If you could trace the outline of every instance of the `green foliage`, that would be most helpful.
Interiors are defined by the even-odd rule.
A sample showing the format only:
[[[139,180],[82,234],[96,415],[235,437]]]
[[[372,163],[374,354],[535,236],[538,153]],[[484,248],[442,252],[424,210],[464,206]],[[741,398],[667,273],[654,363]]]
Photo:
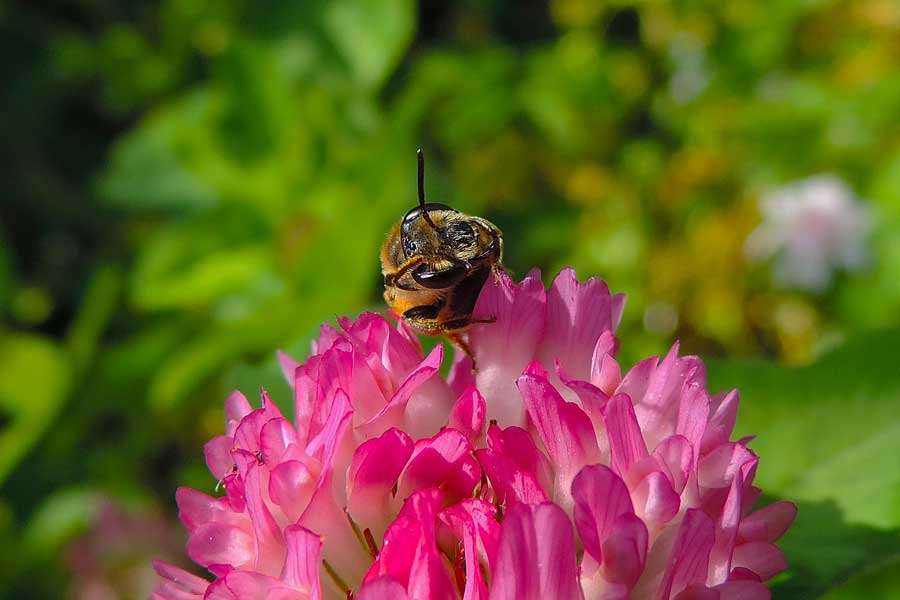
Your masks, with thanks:
[[[894,557],[883,564],[859,574],[850,579],[824,596],[824,600],[860,600],[872,598],[878,598],[889,600],[900,597],[900,559]]]
[[[900,431],[900,373],[897,369],[895,349],[900,342],[900,329],[868,335],[806,367],[790,369],[764,362],[714,361],[708,365],[712,389],[738,387],[742,395],[737,435],[757,435],[751,446],[762,458],[756,483],[768,493],[796,501],[799,507],[798,519],[781,544],[791,567],[790,578],[774,587],[776,598],[815,598],[827,591],[826,598],[897,597],[853,595],[855,590],[875,589],[890,580],[888,573],[867,575],[874,567],[892,561],[894,570],[900,551],[900,463],[897,459],[897,442]]]
[[[63,404],[70,384],[71,370],[64,354],[50,342],[37,336],[25,335],[7,335],[0,342],[0,408],[3,426],[0,436],[0,482],[4,479],[10,469],[18,464],[50,425]]]
[[[549,277],[564,264],[603,278],[630,297],[620,332],[625,363],[661,350],[676,336],[690,353],[758,358],[710,362],[714,387],[740,387],[744,399],[738,430],[759,435],[753,446],[762,457],[758,480],[769,495],[799,501],[799,519],[783,543],[793,570],[774,586],[776,598],[888,597],[896,582],[900,514],[896,363],[897,330],[900,307],[900,85],[896,45],[900,8],[882,0],[670,2],[547,2],[418,3],[407,0],[163,0],[157,3],[15,3],[0,9],[5,83],[0,99],[5,196],[0,217],[0,541],[23,550],[0,568],[0,589],[17,598],[61,597],[73,570],[60,556],[82,529],[95,527],[97,505],[107,496],[138,510],[173,509],[172,492],[177,485],[210,486],[199,448],[221,429],[221,399],[234,386],[251,396],[263,385],[278,399],[290,398],[273,357],[276,347],[302,358],[322,321],[381,307],[378,250],[385,230],[415,202],[415,147],[426,149],[428,197],[489,218],[504,229],[509,268],[519,277],[536,265]],[[775,285],[768,264],[750,264],[743,243],[760,219],[758,200],[770,189],[825,171],[843,177],[873,212],[869,265],[814,294]]]

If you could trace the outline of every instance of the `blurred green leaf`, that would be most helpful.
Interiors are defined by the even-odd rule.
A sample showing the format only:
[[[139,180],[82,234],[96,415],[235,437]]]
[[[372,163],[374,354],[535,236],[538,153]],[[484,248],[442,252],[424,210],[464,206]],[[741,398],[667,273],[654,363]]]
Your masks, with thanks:
[[[24,532],[24,541],[29,551],[39,554],[58,552],[64,543],[74,535],[80,532],[93,520],[103,496],[95,490],[84,488],[66,488],[56,492],[44,501],[31,518]]]
[[[87,289],[81,302],[78,314],[69,328],[66,338],[66,345],[72,359],[76,377],[81,377],[93,360],[100,340],[117,306],[117,301],[121,293],[123,277],[120,268],[110,265],[100,266],[88,282]]]
[[[171,143],[167,116],[162,114],[150,118],[146,125],[136,129],[117,143],[110,158],[110,166],[99,181],[98,190],[100,196],[112,205],[132,210],[187,209],[197,210],[209,208],[217,202],[217,195],[197,177],[189,172],[180,162]]]
[[[15,334],[6,334],[0,341],[0,483],[28,452],[50,425],[62,407],[71,381],[70,367],[65,355],[56,345],[38,336]]]
[[[14,280],[6,243],[1,237],[0,239],[0,311],[5,311],[9,305],[14,289]]]
[[[767,493],[797,501],[800,509],[796,526],[789,531],[782,544],[795,577],[777,587],[788,598],[814,598],[849,577],[900,551],[900,463],[897,452],[900,435],[900,377],[896,350],[900,345],[900,329],[871,334],[826,356],[810,367],[791,369],[764,362],[715,360],[709,362],[710,384],[713,389],[737,387],[742,395],[737,435],[757,435],[751,446],[762,458],[756,483]]]
[[[214,305],[223,296],[252,288],[267,277],[273,277],[272,258],[265,247],[248,245],[243,247],[224,248],[214,252],[200,252],[190,236],[160,239],[157,244],[148,246],[146,253],[138,267],[134,281],[134,299],[137,306],[145,310],[155,310],[175,307],[188,308]]]
[[[872,569],[861,573],[853,577],[824,596],[822,600],[868,600],[872,599],[885,600],[895,600],[900,599],[900,556],[896,556],[884,563]]]
[[[389,74],[412,39],[415,12],[413,0],[335,0],[327,3],[323,21],[324,28],[329,32],[331,40],[340,53],[356,80],[369,89],[377,88]]]

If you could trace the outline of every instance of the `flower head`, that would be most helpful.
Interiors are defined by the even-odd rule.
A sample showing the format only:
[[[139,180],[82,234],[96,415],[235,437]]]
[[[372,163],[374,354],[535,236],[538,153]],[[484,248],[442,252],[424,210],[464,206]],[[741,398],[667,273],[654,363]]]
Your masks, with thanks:
[[[340,322],[341,331],[325,325],[309,359],[301,365],[282,355],[282,366],[294,388],[295,418],[289,422],[263,392],[262,407],[255,409],[237,392],[226,401],[227,431],[206,445],[207,462],[214,478],[223,480],[225,495],[218,498],[184,487],[176,493],[182,520],[189,532],[188,554],[216,578],[212,583],[159,562],[160,580],[156,600],[256,598],[458,599],[756,599],[770,596],[763,582],[786,566],[774,542],[794,519],[795,507],[784,501],[753,511],[761,490],[752,486],[758,459],[743,440],[730,441],[738,404],[737,392],[708,394],[701,360],[678,354],[677,344],[663,360],[647,359],[624,372],[615,358],[618,343],[614,335],[625,302],[598,279],[580,283],[568,268],[546,290],[535,272],[516,285],[504,275],[485,284],[473,316],[496,321],[472,326],[468,339],[478,368],[473,372],[470,358],[457,353],[447,379],[437,373],[443,358],[440,344],[426,357],[409,327],[372,313]]]
[[[822,291],[830,284],[834,271],[839,269],[856,270],[863,266],[867,259],[865,239],[871,227],[871,215],[865,204],[861,203],[843,180],[833,175],[824,174],[801,180],[764,196],[759,204],[765,221],[747,238],[746,251],[749,258],[757,261],[775,257],[775,278],[781,285],[813,291]]]

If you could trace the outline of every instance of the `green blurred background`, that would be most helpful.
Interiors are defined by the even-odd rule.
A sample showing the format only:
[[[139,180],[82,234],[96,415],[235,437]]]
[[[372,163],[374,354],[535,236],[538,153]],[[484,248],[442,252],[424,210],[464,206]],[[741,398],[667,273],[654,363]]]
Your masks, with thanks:
[[[0,545],[0,595],[11,598],[144,598],[152,584],[150,556],[179,561],[185,536],[174,519],[175,486],[215,487],[202,463],[202,443],[221,430],[223,397],[234,386],[251,395],[263,384],[282,400],[289,398],[273,357],[277,347],[303,358],[320,321],[381,307],[378,250],[385,230],[415,202],[415,148],[426,149],[428,198],[489,218],[505,231],[508,265],[516,276],[538,265],[547,279],[565,264],[629,294],[620,337],[625,362],[664,351],[674,338],[709,361],[711,387],[742,389],[739,433],[760,435],[752,447],[762,455],[758,479],[769,498],[797,499],[801,516],[782,544],[793,569],[773,582],[774,598],[900,598],[900,68],[900,4],[896,0],[466,1],[358,0],[62,0],[14,0],[0,4],[2,173],[5,191],[0,208]],[[787,221],[772,215],[804,194],[813,208]],[[783,242],[760,253],[752,241],[778,234]]]

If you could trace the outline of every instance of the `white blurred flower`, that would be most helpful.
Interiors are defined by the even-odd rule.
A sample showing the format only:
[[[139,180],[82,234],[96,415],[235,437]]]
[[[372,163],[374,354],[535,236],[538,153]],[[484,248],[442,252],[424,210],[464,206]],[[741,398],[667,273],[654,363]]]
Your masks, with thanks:
[[[669,83],[669,92],[674,101],[678,104],[686,104],[701,94],[707,87],[710,77],[706,57],[702,43],[694,36],[682,34],[674,37],[669,47],[669,56],[674,68]]]
[[[864,266],[868,258],[866,240],[872,221],[869,208],[856,197],[854,193],[842,179],[832,174],[820,174],[791,184],[763,196],[759,202],[764,221],[747,238],[744,249],[749,260],[757,262],[774,257],[774,274],[776,281],[784,286],[812,291],[823,291],[830,285],[834,271],[839,269],[856,270]]]

